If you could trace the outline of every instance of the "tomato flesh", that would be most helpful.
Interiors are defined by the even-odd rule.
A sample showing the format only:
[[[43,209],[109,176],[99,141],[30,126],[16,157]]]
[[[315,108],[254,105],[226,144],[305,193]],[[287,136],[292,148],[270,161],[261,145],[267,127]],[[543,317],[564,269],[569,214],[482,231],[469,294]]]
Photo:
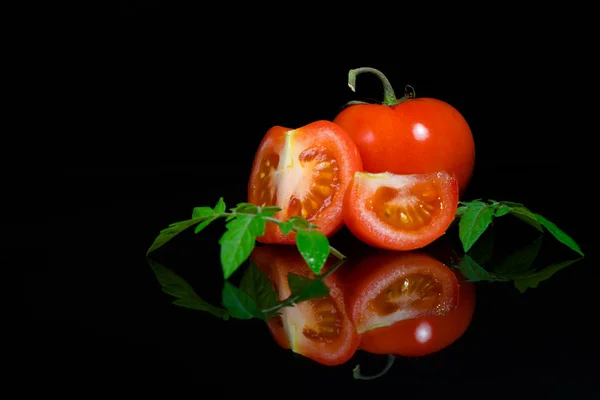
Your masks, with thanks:
[[[444,315],[419,317],[397,322],[389,326],[371,330],[362,335],[360,347],[365,351],[377,354],[392,354],[402,356],[424,356],[442,350],[455,342],[465,333],[471,322],[475,309],[475,303],[476,297],[475,282],[459,282],[459,301],[455,308]]]
[[[276,217],[284,220],[294,216],[300,216],[317,225],[326,236],[332,235],[343,226],[342,204],[345,191],[352,178],[354,172],[363,168],[357,148],[343,129],[329,121],[317,121],[298,129],[290,129],[277,126],[270,129],[261,143],[254,160],[249,182],[249,202],[261,206],[277,206],[281,208]],[[269,224],[264,235],[256,239],[264,243],[295,243],[295,233],[284,235],[276,225]]]
[[[334,273],[329,276],[324,281],[330,289],[330,296],[312,299],[298,303],[292,307],[282,308],[280,320],[274,319],[268,322],[270,331],[278,344],[282,347],[304,356],[324,365],[339,365],[349,360],[357,350],[360,339],[345,307],[345,297],[342,280]],[[308,267],[299,253],[295,248],[274,246],[259,246],[254,249],[252,257],[262,271],[268,270],[267,275],[272,281],[281,301],[291,295],[287,274],[292,273],[308,277],[314,278],[314,274]],[[327,263],[325,268],[331,267],[331,263]]]
[[[418,317],[424,315],[444,315],[456,306],[458,299],[458,282],[452,270],[428,254],[419,252],[397,252],[383,251],[366,256],[348,276],[348,310],[359,334],[381,327],[391,325],[399,321]]]
[[[362,172],[355,173],[353,181],[347,190],[344,201],[344,220],[349,230],[359,239],[372,246],[392,250],[412,250],[424,247],[443,235],[453,220],[458,204],[458,191],[457,182],[454,175],[442,171],[432,174],[399,175],[388,173],[373,174]]]

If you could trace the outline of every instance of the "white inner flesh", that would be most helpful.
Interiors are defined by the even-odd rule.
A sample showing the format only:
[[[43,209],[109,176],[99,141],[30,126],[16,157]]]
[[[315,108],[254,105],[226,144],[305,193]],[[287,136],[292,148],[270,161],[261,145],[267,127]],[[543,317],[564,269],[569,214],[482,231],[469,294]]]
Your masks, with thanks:
[[[280,161],[277,169],[273,175],[274,187],[277,191],[277,201],[278,205],[287,205],[292,197],[297,197],[301,202],[309,192],[310,188],[311,180],[306,178],[305,168],[300,164],[299,157],[302,152],[306,149],[305,143],[292,142],[292,138],[294,130],[286,131],[285,138],[285,143],[280,156]]]

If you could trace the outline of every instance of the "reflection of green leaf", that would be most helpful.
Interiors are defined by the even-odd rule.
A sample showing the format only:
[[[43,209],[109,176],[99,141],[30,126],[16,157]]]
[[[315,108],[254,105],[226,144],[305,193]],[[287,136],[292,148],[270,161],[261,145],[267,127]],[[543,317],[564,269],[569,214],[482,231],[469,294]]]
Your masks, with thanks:
[[[307,300],[312,298],[325,297],[329,295],[329,289],[322,279],[312,279],[291,273],[288,273],[288,282],[292,293],[289,298],[293,299],[293,303],[296,303]]]
[[[513,273],[521,273],[529,270],[533,264],[534,261],[538,255],[542,244],[542,234],[540,236],[527,245],[522,248],[517,250],[506,257],[505,257],[500,265],[494,268],[494,273],[500,275],[507,275]]]
[[[258,309],[261,310],[269,308],[276,304],[278,300],[277,295],[272,284],[265,275],[258,267],[254,261],[250,261],[249,265],[240,283],[240,289],[250,297],[256,304]]]
[[[316,274],[320,273],[330,253],[330,246],[327,237],[321,232],[313,230],[301,230],[297,232],[296,240],[297,248],[311,270]]]
[[[161,286],[164,292],[178,299],[172,302],[179,306],[202,311],[206,311],[220,318],[227,320],[228,316],[226,310],[213,306],[199,297],[194,290],[185,280],[175,273],[161,264],[149,258],[148,262]]]
[[[513,278],[515,287],[523,294],[528,288],[537,288],[538,284],[543,281],[548,279],[554,274],[560,270],[582,259],[583,257],[573,260],[569,260],[556,264],[547,267],[538,272],[528,276],[518,277]]]
[[[459,262],[458,267],[460,271],[467,279],[467,281],[473,282],[480,281],[493,281],[499,279],[482,267],[469,256],[469,254],[465,254]]]
[[[468,253],[473,260],[480,265],[484,265],[490,260],[493,253],[494,241],[494,229],[488,229],[482,234],[477,242],[473,246]]]
[[[222,293],[222,300],[223,304],[231,316],[238,319],[247,319],[258,318],[266,320],[265,316],[257,309],[257,306],[253,299],[241,290],[230,283],[231,282],[226,281]]]

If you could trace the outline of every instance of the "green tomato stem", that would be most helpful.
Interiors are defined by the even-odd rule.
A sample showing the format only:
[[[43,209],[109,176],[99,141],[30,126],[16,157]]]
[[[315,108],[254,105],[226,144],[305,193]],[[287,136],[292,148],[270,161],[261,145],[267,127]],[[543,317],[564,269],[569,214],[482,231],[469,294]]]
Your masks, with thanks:
[[[352,91],[356,92],[356,77],[362,73],[371,73],[377,76],[383,85],[384,93],[384,98],[381,104],[387,106],[392,106],[397,105],[409,98],[414,98],[414,88],[411,95],[406,89],[406,94],[398,100],[391,84],[385,75],[380,71],[374,68],[368,67],[359,68],[350,70],[348,74],[348,85]]]

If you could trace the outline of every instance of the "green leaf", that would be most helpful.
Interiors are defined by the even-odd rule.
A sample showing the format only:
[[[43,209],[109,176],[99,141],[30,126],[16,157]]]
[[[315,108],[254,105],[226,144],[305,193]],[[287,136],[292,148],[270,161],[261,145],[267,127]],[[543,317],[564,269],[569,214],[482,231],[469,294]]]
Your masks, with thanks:
[[[218,199],[218,201],[214,208],[214,213],[217,214],[222,214],[224,213],[226,209],[226,205],[222,197]]]
[[[479,265],[483,265],[487,264],[490,260],[493,254],[494,247],[495,233],[494,229],[487,229],[480,237],[477,241],[471,248],[468,253],[471,258]]]
[[[574,260],[569,260],[556,264],[549,266],[538,272],[534,274],[529,276],[521,277],[514,278],[514,284],[517,289],[523,294],[528,288],[537,288],[538,284],[543,281],[548,279],[554,274],[564,268],[582,259],[583,257],[579,258]]]
[[[293,303],[296,303],[314,298],[329,296],[329,289],[322,279],[312,279],[299,275],[288,273],[288,281],[291,292],[290,299],[294,299]]]
[[[270,216],[270,217],[274,216],[277,212],[281,210],[281,208],[277,206],[263,206],[261,207],[260,208],[260,214],[266,216]]]
[[[559,228],[553,223],[542,216],[538,214],[534,214],[534,215],[538,222],[542,224],[556,239],[570,248],[579,254],[583,256],[584,255],[582,251],[576,242],[563,231]]]
[[[213,217],[200,222],[194,229],[194,233],[197,234],[203,230],[205,228],[212,222],[217,219],[217,217]]]
[[[543,228],[534,213],[533,213],[525,207],[521,205],[516,205],[511,207],[510,215],[511,214],[532,226],[536,228],[538,231],[543,232]],[[518,204],[517,202],[513,204]],[[507,204],[506,202],[503,204]]]
[[[495,206],[494,215],[496,217],[500,217],[507,214],[511,212],[512,208],[510,206],[502,204],[499,204]]]
[[[290,217],[287,221],[292,223],[293,227],[297,229],[308,229],[311,225],[307,220],[301,217],[297,216]]]
[[[530,269],[538,255],[541,248],[543,236],[540,236],[524,247],[515,251],[503,259],[502,263],[498,267],[494,268],[494,273],[508,278],[510,274],[522,274]]]
[[[155,239],[153,243],[147,251],[146,254],[147,255],[161,247],[172,239],[177,235],[187,229],[201,222],[210,217],[204,217],[202,218],[198,218],[182,221],[177,222],[170,224],[168,228],[161,230],[159,234]]]
[[[459,206],[456,211],[455,216],[455,217],[459,217],[463,214],[468,210],[468,207],[466,206]]]
[[[214,210],[210,207],[194,207],[193,210],[192,215],[192,219],[203,218],[211,217],[215,214]]]
[[[281,222],[279,223],[279,227],[282,233],[285,235],[289,234],[291,232],[293,225],[291,222],[287,221],[283,222]]]
[[[330,251],[329,243],[327,238],[322,232],[311,230],[309,231],[301,230],[297,232],[296,241],[297,247],[299,251],[311,270],[316,274],[320,273],[329,255]]]
[[[265,320],[267,319],[262,313],[258,311],[256,303],[245,293],[226,280],[222,294],[222,299],[223,305],[228,311],[230,316],[239,319],[248,319],[257,318]]]
[[[256,205],[249,203],[238,203],[235,208],[231,208],[231,211],[235,213],[252,214],[257,214],[258,212],[258,208]]]
[[[255,262],[251,261],[240,283],[240,289],[250,297],[254,301],[257,306],[258,310],[263,310],[274,306],[278,301],[278,296],[274,289],[273,285],[262,271],[258,267]]]
[[[488,227],[492,220],[493,214],[493,208],[482,202],[474,202],[462,215],[459,224],[459,237],[462,243],[464,251],[467,252]]]
[[[192,287],[182,278],[171,270],[165,267],[161,264],[149,258],[148,262],[154,273],[164,292],[178,299],[172,302],[179,306],[201,311],[206,311],[224,320],[228,320],[228,314],[226,310],[214,306],[205,301],[197,295]]]
[[[467,280],[471,282],[482,281],[492,281],[497,280],[497,278],[478,264],[467,254],[465,254],[460,261],[458,265],[459,271],[464,275]]]
[[[260,236],[264,233],[266,222],[260,217],[249,215],[238,215],[237,217],[226,224],[226,231],[218,242],[221,246],[220,253],[220,258],[225,279],[228,279],[241,265],[249,256],[254,248],[256,237]]]

